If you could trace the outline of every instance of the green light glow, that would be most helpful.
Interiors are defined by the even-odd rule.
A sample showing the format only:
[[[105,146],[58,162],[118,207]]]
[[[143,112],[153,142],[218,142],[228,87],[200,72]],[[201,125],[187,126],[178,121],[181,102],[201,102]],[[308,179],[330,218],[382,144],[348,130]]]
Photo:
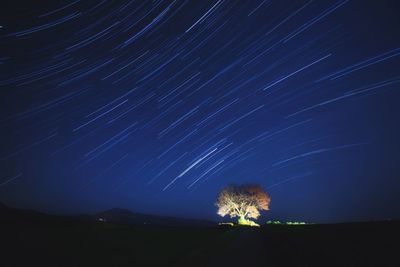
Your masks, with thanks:
[[[295,221],[291,222],[293,221],[283,222],[283,223],[278,220],[274,221],[270,221],[272,220],[268,221],[267,220],[266,224],[273,224],[284,225],[282,224],[291,225],[305,225],[310,223],[302,222],[297,222]]]

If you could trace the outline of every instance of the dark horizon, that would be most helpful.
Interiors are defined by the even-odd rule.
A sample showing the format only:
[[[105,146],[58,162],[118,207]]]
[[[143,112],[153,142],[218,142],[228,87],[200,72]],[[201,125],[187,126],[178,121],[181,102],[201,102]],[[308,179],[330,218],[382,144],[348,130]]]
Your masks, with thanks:
[[[400,90],[400,6],[398,1],[251,1],[247,2],[215,0],[206,2],[172,1],[142,2],[52,1],[17,3],[4,7],[0,21],[0,42],[2,49],[0,60],[0,202],[8,206],[56,214],[90,214],[114,208],[120,208],[146,214],[225,221],[216,215],[215,201],[219,190],[231,184],[259,184],[271,197],[270,211],[263,213],[260,222],[271,219],[327,223],[400,219],[400,160],[398,153],[400,146]]]

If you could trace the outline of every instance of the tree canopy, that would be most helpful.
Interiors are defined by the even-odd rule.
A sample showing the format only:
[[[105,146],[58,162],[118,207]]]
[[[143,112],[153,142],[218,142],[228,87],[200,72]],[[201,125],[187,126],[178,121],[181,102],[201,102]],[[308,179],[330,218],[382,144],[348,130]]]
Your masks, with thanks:
[[[254,185],[242,185],[240,186],[229,186],[223,189],[218,195],[216,205],[218,208],[217,214],[223,217],[229,215],[231,218],[235,217],[239,217],[238,224],[249,224],[251,221],[247,219],[257,219],[260,215],[260,210],[269,210],[270,198],[264,191],[260,186]]]

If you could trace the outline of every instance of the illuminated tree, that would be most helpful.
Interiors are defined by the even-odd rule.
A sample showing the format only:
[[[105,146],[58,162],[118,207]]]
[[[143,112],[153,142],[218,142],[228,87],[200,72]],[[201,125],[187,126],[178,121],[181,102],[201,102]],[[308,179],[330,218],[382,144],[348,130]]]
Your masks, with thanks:
[[[270,197],[266,194],[260,186],[254,185],[244,185],[242,186],[230,186],[223,189],[218,195],[216,205],[218,208],[217,214],[223,217],[228,215],[232,218],[234,217],[238,217],[238,224],[253,225],[257,225],[252,221],[248,219],[257,219],[260,215],[260,210],[269,210]]]

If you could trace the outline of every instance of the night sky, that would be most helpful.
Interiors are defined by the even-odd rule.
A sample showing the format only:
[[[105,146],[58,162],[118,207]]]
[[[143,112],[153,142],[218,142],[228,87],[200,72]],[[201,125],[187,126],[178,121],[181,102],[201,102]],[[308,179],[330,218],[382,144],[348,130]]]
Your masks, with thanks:
[[[217,219],[215,203],[217,193],[227,184],[260,184],[270,194],[272,201],[266,219],[301,220],[312,222],[338,222],[400,218],[400,21],[398,1],[159,1],[79,1],[16,1],[11,5],[2,5],[0,13],[0,201],[11,206],[62,214],[91,213],[115,207],[125,208],[138,212],[196,218]]]

